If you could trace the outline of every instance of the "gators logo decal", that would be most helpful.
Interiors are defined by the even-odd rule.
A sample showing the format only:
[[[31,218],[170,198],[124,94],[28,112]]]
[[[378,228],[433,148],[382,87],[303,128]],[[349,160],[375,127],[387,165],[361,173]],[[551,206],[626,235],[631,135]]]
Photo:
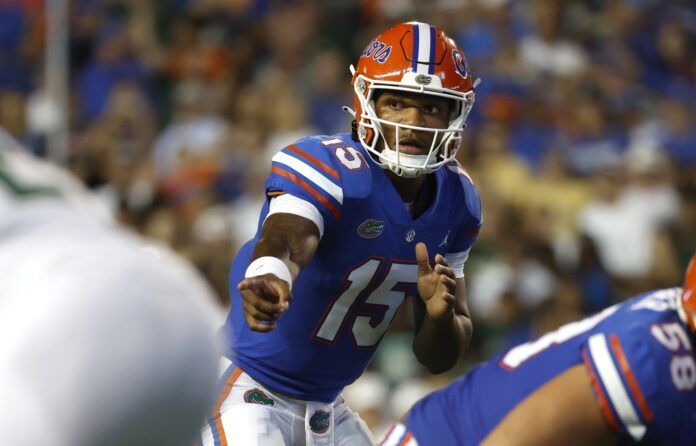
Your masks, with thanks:
[[[244,393],[244,399],[246,403],[254,404],[258,404],[266,406],[274,406],[275,402],[272,398],[268,397],[264,392],[257,388],[249,390]]]
[[[309,425],[311,429],[314,433],[321,434],[327,432],[330,426],[330,413],[322,410],[316,410],[312,415],[309,421]]]
[[[377,237],[382,234],[384,227],[385,223],[381,221],[372,219],[368,219],[361,224],[357,229],[358,234],[363,238],[368,239],[372,239]]]

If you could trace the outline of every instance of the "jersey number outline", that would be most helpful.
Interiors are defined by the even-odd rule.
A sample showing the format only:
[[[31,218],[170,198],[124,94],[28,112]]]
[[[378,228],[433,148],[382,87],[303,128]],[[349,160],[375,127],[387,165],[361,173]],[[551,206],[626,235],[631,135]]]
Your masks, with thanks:
[[[500,361],[500,365],[507,370],[514,370],[528,360],[554,345],[563,343],[594,328],[601,322],[618,310],[619,306],[615,305],[604,310],[594,315],[576,322],[572,322],[562,326],[556,330],[543,335],[539,339],[522,344],[509,350]]]
[[[337,148],[333,151],[338,160],[347,168],[352,171],[361,169],[367,164],[361,153],[356,149],[350,146],[342,146]]]
[[[418,270],[416,262],[410,262],[371,257],[346,272],[343,281],[347,285],[337,296],[327,308],[312,334],[312,338],[323,343],[335,344],[346,321],[352,318],[352,322],[349,326],[354,345],[358,348],[371,348],[379,342],[391,324],[397,310],[409,293],[409,288],[415,287]],[[377,316],[361,314],[358,308],[365,306],[387,307],[380,322]],[[366,293],[370,293],[363,299],[359,298]]]
[[[651,333],[659,343],[673,353],[670,363],[670,375],[675,388],[680,391],[689,391],[696,388],[696,363],[694,360],[692,345],[686,332],[680,324],[676,323],[668,323],[651,326]],[[686,350],[686,354],[678,354],[681,350]]]

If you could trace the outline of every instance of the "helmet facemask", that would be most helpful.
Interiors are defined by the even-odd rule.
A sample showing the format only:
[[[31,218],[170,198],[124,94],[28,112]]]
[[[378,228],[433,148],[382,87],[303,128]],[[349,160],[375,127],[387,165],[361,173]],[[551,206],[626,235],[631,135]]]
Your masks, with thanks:
[[[429,87],[421,84],[423,78],[414,73],[405,73],[402,82],[380,81],[358,75],[353,83],[356,97],[360,100],[359,116],[356,116],[358,138],[368,152],[375,155],[375,161],[382,167],[388,169],[402,177],[411,178],[434,171],[455,158],[461,139],[461,133],[466,119],[474,101],[474,90],[464,93],[435,86]],[[431,128],[399,123],[379,118],[375,110],[375,92],[391,91],[415,93],[436,96],[450,100],[454,105],[447,128]],[[408,129],[413,131],[434,134],[427,154],[417,155],[403,153],[400,148],[400,134],[402,129]],[[383,127],[386,125],[395,127],[395,147],[390,147],[386,139]],[[437,77],[427,78],[429,84],[433,80],[440,81]],[[384,146],[379,150],[378,145],[381,138]]]

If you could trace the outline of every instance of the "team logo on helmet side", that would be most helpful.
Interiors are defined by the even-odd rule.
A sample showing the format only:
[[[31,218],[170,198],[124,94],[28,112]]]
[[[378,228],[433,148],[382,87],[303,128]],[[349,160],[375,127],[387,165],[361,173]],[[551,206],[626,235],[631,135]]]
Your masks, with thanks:
[[[376,39],[374,39],[365,49],[362,54],[363,56],[367,57],[371,57],[378,62],[382,64],[387,61],[392,50],[392,46],[388,46],[384,43]]]
[[[453,49],[451,53],[452,53],[452,57],[454,62],[455,69],[462,77],[466,79],[469,75],[468,68],[466,60],[462,54],[458,49]]]

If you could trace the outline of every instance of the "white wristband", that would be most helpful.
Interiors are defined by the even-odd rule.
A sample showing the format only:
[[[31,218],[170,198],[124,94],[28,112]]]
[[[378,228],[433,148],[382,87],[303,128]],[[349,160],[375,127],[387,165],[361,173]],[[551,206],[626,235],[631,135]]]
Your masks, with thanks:
[[[270,273],[273,274],[280,279],[286,281],[290,289],[292,289],[292,279],[291,274],[286,264],[281,260],[272,256],[263,256],[252,261],[249,265],[245,273],[245,278],[254,277]]]

